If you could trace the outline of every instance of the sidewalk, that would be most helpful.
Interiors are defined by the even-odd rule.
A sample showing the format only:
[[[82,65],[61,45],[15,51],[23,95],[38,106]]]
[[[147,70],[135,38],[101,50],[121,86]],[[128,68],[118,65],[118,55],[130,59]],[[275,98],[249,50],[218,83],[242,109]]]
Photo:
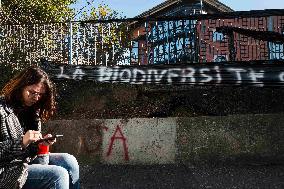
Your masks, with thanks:
[[[152,189],[160,188],[163,189],[202,188],[209,189],[207,188],[226,189],[230,188],[235,189],[243,188],[248,189],[284,189],[284,165],[257,165],[225,166],[219,166],[211,167],[207,166],[199,167],[189,167],[181,165],[158,165],[150,166],[128,165],[98,165],[94,166],[81,166],[81,189]]]

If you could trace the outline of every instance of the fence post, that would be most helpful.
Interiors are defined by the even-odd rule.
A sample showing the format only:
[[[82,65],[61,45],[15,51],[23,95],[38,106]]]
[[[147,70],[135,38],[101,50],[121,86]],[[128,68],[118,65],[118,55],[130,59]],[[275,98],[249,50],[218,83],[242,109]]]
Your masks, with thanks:
[[[69,61],[68,61],[71,66],[72,64],[73,55],[72,46],[72,38],[73,36],[72,23],[70,19],[69,26],[69,35],[68,42],[69,56]]]

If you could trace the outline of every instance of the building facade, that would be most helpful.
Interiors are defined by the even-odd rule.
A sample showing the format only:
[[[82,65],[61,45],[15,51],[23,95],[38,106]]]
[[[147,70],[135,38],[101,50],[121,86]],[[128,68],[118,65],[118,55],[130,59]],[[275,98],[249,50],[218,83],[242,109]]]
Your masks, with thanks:
[[[148,64],[162,64],[185,63],[212,62],[235,61],[267,60],[272,59],[283,59],[283,44],[271,41],[264,39],[255,39],[254,36],[249,36],[245,33],[234,32],[227,34],[217,30],[222,27],[239,28],[254,31],[265,31],[274,32],[282,34],[284,26],[282,13],[273,16],[273,12],[269,15],[266,10],[262,11],[235,12],[229,7],[216,0],[206,0],[202,1],[184,0],[170,1],[168,0],[153,8],[137,16],[137,18],[149,18],[149,20],[140,25],[136,22],[133,36],[131,54],[131,64],[137,64],[141,65]]]

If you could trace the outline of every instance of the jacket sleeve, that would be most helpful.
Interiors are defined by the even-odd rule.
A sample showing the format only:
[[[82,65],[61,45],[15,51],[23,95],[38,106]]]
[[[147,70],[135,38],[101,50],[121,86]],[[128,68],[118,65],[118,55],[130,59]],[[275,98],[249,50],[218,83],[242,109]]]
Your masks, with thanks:
[[[36,144],[30,144],[27,148],[23,148],[22,145],[22,137],[17,138],[13,138],[9,137],[7,126],[3,116],[1,116],[0,127],[0,161],[1,163],[6,162],[4,163],[10,162],[16,159],[23,160],[28,157],[32,157],[36,155],[38,150],[38,145]]]
[[[10,140],[1,141],[0,144],[0,162],[9,162],[15,159],[21,159],[23,160],[28,157],[32,157],[31,158],[37,155],[38,149],[38,144],[34,143],[30,144],[27,148],[22,148],[22,139],[11,140],[9,139]]]
[[[23,153],[22,143],[22,139],[10,140],[12,139],[7,139],[3,141],[1,137],[0,146],[0,162],[4,162],[11,161],[19,156]],[[2,126],[1,124],[1,128],[2,130]]]

